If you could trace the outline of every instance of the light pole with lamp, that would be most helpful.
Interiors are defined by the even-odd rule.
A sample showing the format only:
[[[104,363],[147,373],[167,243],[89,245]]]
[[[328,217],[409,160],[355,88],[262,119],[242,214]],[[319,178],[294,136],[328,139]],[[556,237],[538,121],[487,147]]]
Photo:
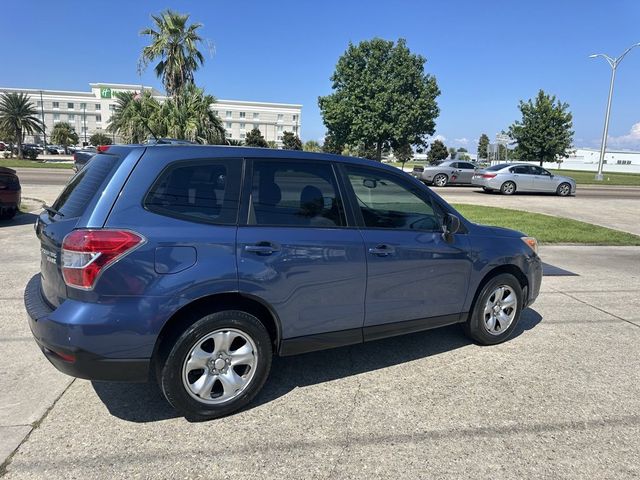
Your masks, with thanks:
[[[609,92],[606,111],[603,135],[602,139],[598,170],[594,180],[600,181],[604,178],[602,173],[607,140],[609,122],[611,105],[614,85],[616,70],[618,66],[625,56],[634,48],[640,46],[640,43],[636,43],[627,49],[617,58],[612,58],[605,54],[595,54],[588,56],[591,58],[603,57],[608,63],[612,69]]]

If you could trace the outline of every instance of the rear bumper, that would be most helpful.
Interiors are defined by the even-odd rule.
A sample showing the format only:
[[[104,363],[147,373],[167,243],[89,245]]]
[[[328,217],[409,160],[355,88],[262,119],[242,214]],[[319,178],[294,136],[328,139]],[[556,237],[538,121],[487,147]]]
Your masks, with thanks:
[[[527,258],[528,267],[525,273],[527,278],[528,286],[527,290],[526,306],[529,306],[534,303],[539,294],[543,275],[542,262],[539,256],[535,255]]]
[[[17,209],[21,202],[21,190],[5,192],[0,193],[0,209]]]
[[[39,274],[33,277],[27,285],[24,295],[24,301],[29,320],[29,325],[36,342],[48,360],[60,371],[68,375],[91,380],[106,381],[143,382],[149,381],[150,359],[146,358],[108,358],[83,349],[73,344],[69,341],[76,336],[72,325],[64,324],[54,320],[52,316],[56,310],[50,307],[41,296],[41,278]]]

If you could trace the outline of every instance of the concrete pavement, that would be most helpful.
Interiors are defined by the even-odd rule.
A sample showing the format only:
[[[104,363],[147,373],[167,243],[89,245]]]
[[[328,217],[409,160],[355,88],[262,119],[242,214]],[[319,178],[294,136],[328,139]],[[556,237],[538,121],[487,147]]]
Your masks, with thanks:
[[[474,346],[454,327],[292,358],[276,359],[267,386],[250,408],[221,420],[193,424],[177,416],[152,385],[110,384],[71,379],[57,372],[42,356],[31,339],[22,304],[22,290],[28,278],[38,270],[38,247],[30,223],[34,218],[18,218],[17,225],[0,227],[0,282],[3,287],[0,327],[0,454],[6,454],[22,443],[3,469],[7,479],[78,478],[260,478],[630,478],[640,475],[640,288],[640,248],[629,247],[542,247],[543,260],[578,275],[545,277],[541,297],[523,316],[515,338],[494,348]]]

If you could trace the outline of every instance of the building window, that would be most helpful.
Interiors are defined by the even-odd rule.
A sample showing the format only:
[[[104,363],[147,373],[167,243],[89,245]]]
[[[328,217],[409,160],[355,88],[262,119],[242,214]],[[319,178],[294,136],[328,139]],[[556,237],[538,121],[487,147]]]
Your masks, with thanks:
[[[254,112],[253,114],[253,118],[254,120],[258,120],[259,118],[259,114],[258,112]]]
[[[53,107],[54,109],[58,109],[59,107],[59,102],[54,101],[53,103]]]
[[[232,118],[232,112],[230,111],[226,111],[226,118]]]
[[[95,118],[96,122],[100,122],[102,121],[101,116],[100,114],[96,115]]]
[[[246,138],[246,134],[244,133],[240,133],[240,138],[242,139]]]
[[[56,122],[60,121],[60,114],[58,113],[54,113],[53,116],[53,121]]]
[[[219,112],[218,110],[214,110],[213,113],[215,116],[219,116]]]
[[[81,103],[80,105],[80,109],[84,109],[82,110],[86,109],[87,105],[86,103]]]
[[[277,132],[281,132],[283,131],[283,127],[282,125],[278,125],[277,128]]]
[[[226,122],[225,127],[225,128],[230,129],[232,128],[232,122]]]
[[[101,104],[97,104],[99,103],[95,104],[95,109],[96,111],[100,111],[101,109]]]
[[[70,109],[74,109],[74,103],[70,102],[67,103],[67,108]]]
[[[277,140],[280,141],[284,140],[283,139],[283,137],[284,136],[281,135],[277,136]]]
[[[240,112],[240,118],[246,118],[246,112]]]
[[[246,124],[244,123],[240,123],[240,128],[241,130],[245,130],[246,128]]]
[[[293,132],[297,134],[298,132],[298,127],[296,124],[293,128]]]
[[[225,135],[226,138],[231,138],[232,136],[231,132],[226,132]]]
[[[297,122],[298,120],[298,116],[299,115],[295,114],[293,116],[293,122]]]
[[[109,110],[113,112],[114,110],[115,112],[116,106],[115,104],[109,104]]]
[[[283,121],[283,114],[278,114],[277,117],[277,121]]]
[[[67,116],[69,121],[75,121],[75,115],[73,114],[68,114],[68,116]]]

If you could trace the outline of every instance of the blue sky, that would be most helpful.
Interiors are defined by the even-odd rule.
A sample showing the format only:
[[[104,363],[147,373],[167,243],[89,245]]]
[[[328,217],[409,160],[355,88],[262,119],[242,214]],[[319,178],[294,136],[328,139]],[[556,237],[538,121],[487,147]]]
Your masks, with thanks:
[[[2,16],[0,86],[87,90],[89,82],[139,83],[161,86],[151,69],[139,77],[136,68],[138,56],[146,41],[137,33],[150,23],[149,15],[168,7],[191,14],[193,20],[205,24],[200,33],[212,42],[214,51],[196,77],[196,82],[218,98],[303,103],[302,140],[322,138],[324,131],[316,97],[330,93],[330,78],[336,62],[349,43],[377,37],[388,39],[406,38],[410,49],[427,57],[426,71],[435,75],[442,93],[438,100],[441,109],[436,131],[448,146],[466,146],[474,152],[479,135],[485,131],[491,138],[518,118],[517,101],[533,97],[540,88],[569,103],[574,116],[575,146],[598,147],[611,71],[603,59],[588,59],[590,53],[604,52],[615,57],[633,43],[640,42],[640,2],[636,0],[590,1],[394,1],[246,1],[242,2],[210,0],[173,2],[137,1],[107,1],[103,2],[31,0],[3,0]],[[640,149],[640,47],[627,56],[618,71],[610,128],[610,148]]]

